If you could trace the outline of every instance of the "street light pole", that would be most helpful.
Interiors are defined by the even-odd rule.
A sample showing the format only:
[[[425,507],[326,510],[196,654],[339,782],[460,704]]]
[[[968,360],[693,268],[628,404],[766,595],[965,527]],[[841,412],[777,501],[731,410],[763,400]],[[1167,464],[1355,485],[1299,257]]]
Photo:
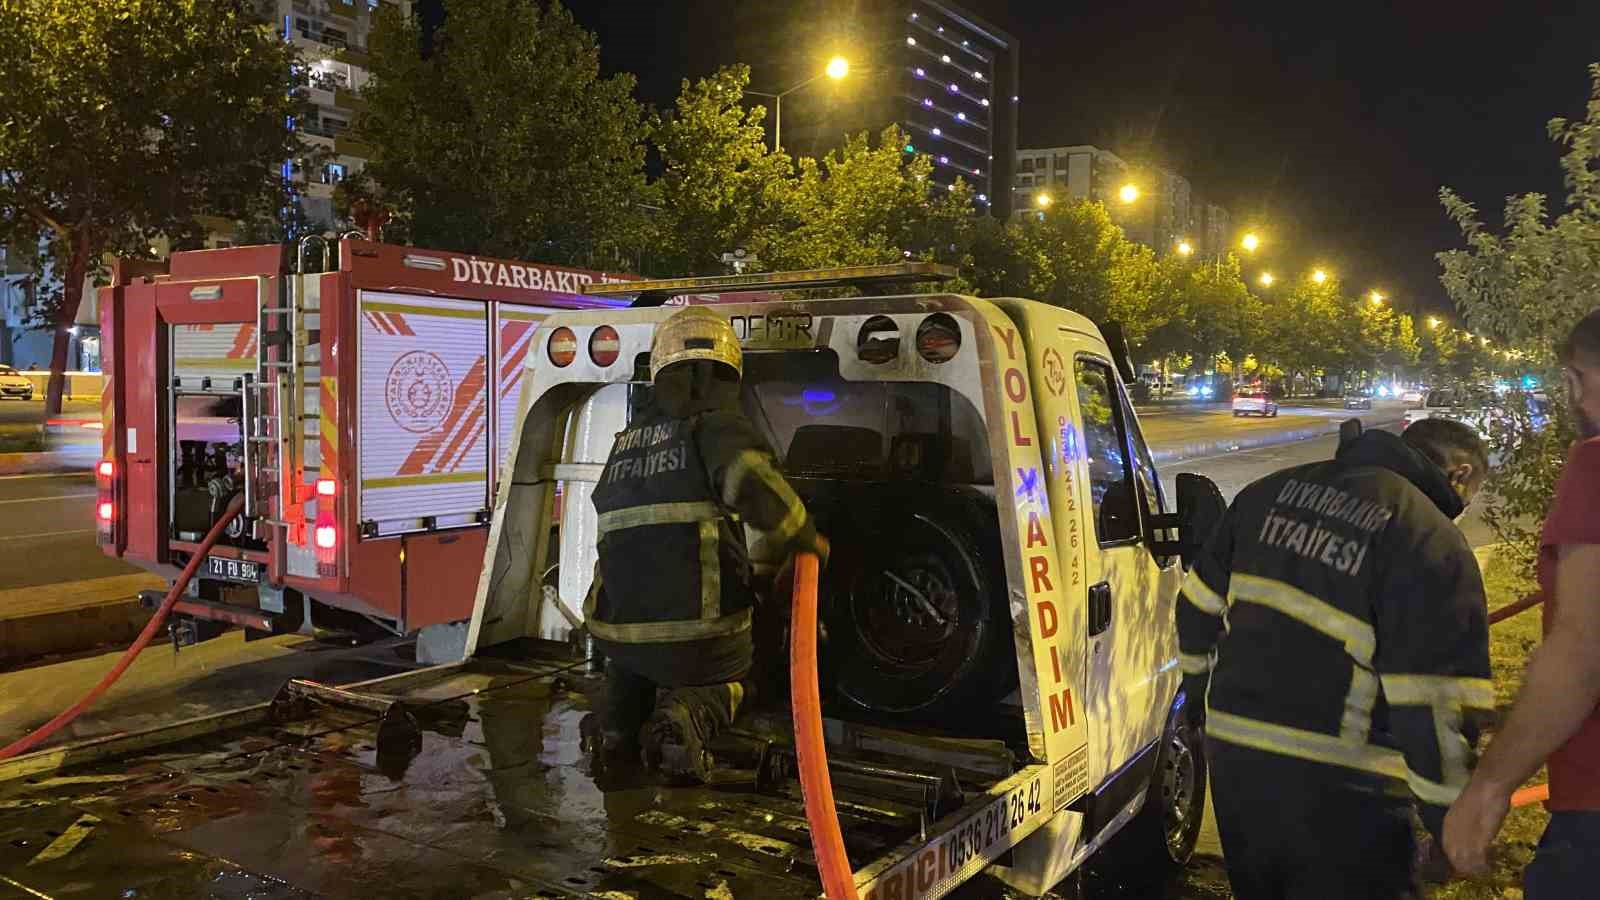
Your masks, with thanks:
[[[777,93],[772,93],[746,89],[745,94],[770,98],[774,100],[774,130],[773,153],[781,147],[781,102],[784,97],[809,85],[825,76],[835,81],[843,79],[849,72],[849,62],[842,56],[835,56],[829,62],[824,70],[785,90]]]

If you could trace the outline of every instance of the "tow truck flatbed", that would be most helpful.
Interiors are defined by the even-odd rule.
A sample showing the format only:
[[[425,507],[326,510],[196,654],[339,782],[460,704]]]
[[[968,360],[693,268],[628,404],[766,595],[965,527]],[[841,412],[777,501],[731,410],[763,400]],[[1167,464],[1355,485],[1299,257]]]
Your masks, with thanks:
[[[477,659],[323,691],[354,702],[313,702],[287,717],[267,703],[149,731],[114,736],[0,762],[0,870],[7,885],[40,896],[93,896],[408,897],[725,897],[816,898],[820,891],[799,784],[760,776],[755,769],[725,771],[710,787],[674,788],[627,765],[596,773],[579,724],[604,684],[556,647],[546,653],[516,660]],[[973,769],[994,768],[996,754],[952,743],[946,755],[959,762],[967,798],[935,819],[912,799],[852,794],[841,771],[840,816],[852,865],[864,890],[971,817],[997,818],[987,786],[1014,793],[1015,776],[984,784]],[[380,751],[381,705],[396,699],[420,727],[420,744],[397,754]],[[994,839],[967,862],[981,863],[1022,838],[993,822]],[[940,865],[936,873],[952,887],[977,868]]]

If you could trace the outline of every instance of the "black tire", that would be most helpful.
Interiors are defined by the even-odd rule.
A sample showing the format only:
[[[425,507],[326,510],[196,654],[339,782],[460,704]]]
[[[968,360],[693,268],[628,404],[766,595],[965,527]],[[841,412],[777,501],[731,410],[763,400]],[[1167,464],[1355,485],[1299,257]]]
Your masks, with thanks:
[[[973,508],[952,504],[887,518],[870,534],[854,535],[847,541],[837,534],[827,576],[828,673],[838,698],[859,709],[878,714],[924,716],[993,703],[1016,686],[1017,669],[998,531],[992,506]]]
[[[1143,807],[1106,847],[1107,860],[1116,868],[1156,877],[1166,876],[1182,868],[1192,856],[1203,824],[1207,783],[1207,771],[1202,732],[1189,723],[1186,708],[1189,699],[1180,694],[1171,711],[1163,734]]]

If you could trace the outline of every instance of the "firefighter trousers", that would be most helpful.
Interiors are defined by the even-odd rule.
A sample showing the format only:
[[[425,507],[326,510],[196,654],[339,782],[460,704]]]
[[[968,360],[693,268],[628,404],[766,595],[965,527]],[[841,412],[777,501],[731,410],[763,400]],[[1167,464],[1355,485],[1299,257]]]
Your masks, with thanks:
[[[1207,739],[1207,749],[1213,800],[1229,880],[1237,900],[1335,900],[1341,898],[1396,900],[1422,897],[1413,876],[1414,839],[1410,801],[1387,793],[1383,782],[1353,771]]]
[[[607,661],[607,703],[604,724],[605,731],[619,739],[630,742],[638,737],[641,728],[659,704],[678,702],[687,708],[690,720],[696,725],[701,741],[709,741],[718,732],[729,725],[747,697],[747,684],[743,682],[671,687],[658,699],[658,684],[612,659]]]

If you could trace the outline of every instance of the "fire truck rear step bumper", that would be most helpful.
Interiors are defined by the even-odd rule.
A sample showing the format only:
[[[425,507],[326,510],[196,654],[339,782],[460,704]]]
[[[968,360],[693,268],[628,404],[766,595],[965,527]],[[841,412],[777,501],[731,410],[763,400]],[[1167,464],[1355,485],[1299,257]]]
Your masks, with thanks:
[[[283,616],[233,605],[188,598],[179,600],[174,604],[173,613],[194,618],[230,624],[253,630],[272,633],[295,630],[299,623],[292,623]],[[152,609],[159,606],[164,594],[158,591],[144,591],[139,594],[140,605]]]

